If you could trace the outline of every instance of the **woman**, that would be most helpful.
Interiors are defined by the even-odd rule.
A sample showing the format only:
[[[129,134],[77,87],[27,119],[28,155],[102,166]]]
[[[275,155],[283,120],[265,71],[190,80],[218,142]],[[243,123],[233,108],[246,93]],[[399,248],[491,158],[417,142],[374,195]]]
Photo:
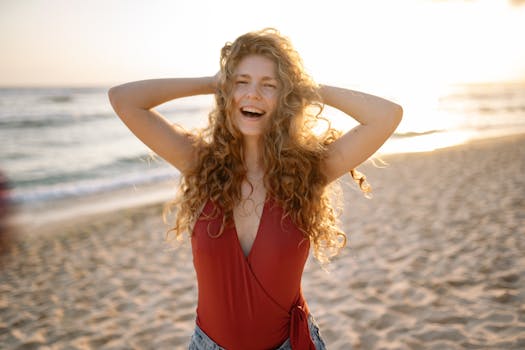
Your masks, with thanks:
[[[109,95],[114,110],[134,134],[155,152],[178,169],[182,174],[180,194],[174,204],[178,207],[174,230],[175,237],[191,231],[192,250],[198,285],[198,301],[196,325],[189,349],[325,349],[317,327],[309,312],[300,287],[301,277],[311,243],[316,257],[324,262],[345,244],[345,237],[335,224],[336,218],[327,195],[327,185],[353,169],[373,154],[395,130],[402,117],[402,107],[387,100],[360,92],[324,85],[316,85],[305,72],[299,56],[288,40],[272,28],[243,35],[222,48],[219,73],[210,77],[146,80],[110,88]],[[216,107],[210,114],[208,127],[201,134],[193,134],[168,121],[152,108],[168,101],[182,97],[215,93]],[[357,120],[360,125],[341,136],[329,128],[320,135],[312,132],[323,104],[333,106]],[[319,107],[318,113],[309,113],[313,106]]]

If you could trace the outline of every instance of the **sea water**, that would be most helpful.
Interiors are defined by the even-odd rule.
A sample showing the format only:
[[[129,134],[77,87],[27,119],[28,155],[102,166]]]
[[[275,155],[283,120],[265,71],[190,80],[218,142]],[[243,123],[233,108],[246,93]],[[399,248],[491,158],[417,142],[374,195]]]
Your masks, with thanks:
[[[159,158],[152,157],[151,151],[134,137],[114,113],[107,98],[107,88],[88,88],[67,87],[63,88],[0,88],[0,171],[8,180],[10,188],[9,195],[14,203],[25,205],[43,203],[118,190],[146,184],[151,184],[177,178],[178,172]],[[460,143],[473,139],[525,132],[525,84],[509,83],[503,84],[469,85],[450,87],[430,101],[399,101],[405,108],[403,121],[393,136],[382,149],[381,153],[427,151]],[[190,129],[206,125],[208,112],[213,106],[212,96],[198,96],[162,105],[157,109],[170,120]],[[333,114],[335,124],[343,129],[352,127],[352,123],[345,125],[344,118],[350,119],[333,110],[327,109],[323,113],[329,117]]]

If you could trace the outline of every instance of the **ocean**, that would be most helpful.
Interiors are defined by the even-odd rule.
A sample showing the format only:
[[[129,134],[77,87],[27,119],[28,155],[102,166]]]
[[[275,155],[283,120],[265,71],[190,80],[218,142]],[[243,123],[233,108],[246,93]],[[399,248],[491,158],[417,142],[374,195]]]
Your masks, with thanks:
[[[177,178],[178,172],[158,158],[153,157],[148,148],[135,138],[114,113],[107,98],[107,88],[89,88],[67,87],[63,88],[0,88],[0,171],[8,181],[10,201],[21,206],[46,205],[57,200],[76,198],[165,181]],[[525,83],[459,85],[447,88],[432,98],[418,101],[399,101],[405,108],[404,118],[395,135],[381,148],[381,153],[420,152],[432,150],[477,139],[525,132]],[[205,125],[208,112],[213,104],[211,96],[200,96],[168,103],[158,108],[165,116],[187,128],[197,128]],[[343,129],[352,127],[352,123],[344,124],[348,117],[342,117],[336,110],[326,109],[325,115],[333,114],[335,125]]]

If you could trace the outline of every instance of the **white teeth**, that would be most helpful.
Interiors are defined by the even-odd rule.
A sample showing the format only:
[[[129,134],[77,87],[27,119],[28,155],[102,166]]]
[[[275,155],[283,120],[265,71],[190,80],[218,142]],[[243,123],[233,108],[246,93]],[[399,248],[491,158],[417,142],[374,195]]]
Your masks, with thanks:
[[[261,110],[253,107],[244,107],[240,109],[244,112],[247,112],[260,114],[264,114],[264,111]]]

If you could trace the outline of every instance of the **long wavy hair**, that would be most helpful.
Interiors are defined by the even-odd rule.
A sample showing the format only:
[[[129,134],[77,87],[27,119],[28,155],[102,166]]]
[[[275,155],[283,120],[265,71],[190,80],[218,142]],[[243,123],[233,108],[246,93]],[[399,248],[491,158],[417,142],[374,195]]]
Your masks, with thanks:
[[[268,195],[282,207],[285,213],[312,243],[315,256],[322,262],[337,254],[346,243],[346,235],[338,228],[336,211],[332,205],[330,188],[321,166],[328,145],[340,135],[321,114],[323,107],[318,91],[318,87],[305,71],[301,58],[288,39],[274,29],[268,28],[260,31],[251,32],[241,36],[232,43],[228,43],[221,49],[219,80],[215,95],[216,106],[209,115],[209,125],[194,138],[198,156],[194,166],[181,175],[180,191],[175,199],[165,209],[165,215],[172,207],[177,209],[174,227],[167,234],[179,238],[185,232],[190,232],[207,200],[211,200],[219,207],[222,214],[222,228],[215,237],[220,236],[225,226],[233,223],[233,209],[241,201],[241,184],[247,180],[243,149],[242,135],[233,121],[232,115],[234,72],[240,61],[248,55],[261,55],[272,60],[276,66],[276,74],[279,81],[279,96],[276,110],[263,137],[262,158],[265,166],[264,183]],[[366,193],[369,188],[363,175],[352,169],[351,175]],[[323,119],[328,125],[322,132],[312,132]]]

